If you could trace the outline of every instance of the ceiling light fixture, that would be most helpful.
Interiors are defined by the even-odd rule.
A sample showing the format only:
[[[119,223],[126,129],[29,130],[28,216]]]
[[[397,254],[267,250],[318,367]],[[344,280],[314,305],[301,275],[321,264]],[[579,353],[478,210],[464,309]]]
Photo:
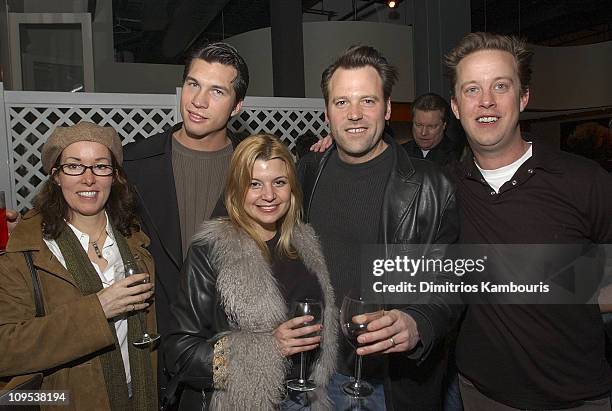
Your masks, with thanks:
[[[396,7],[398,2],[395,0],[388,0],[387,3],[388,7],[390,8],[394,8]]]

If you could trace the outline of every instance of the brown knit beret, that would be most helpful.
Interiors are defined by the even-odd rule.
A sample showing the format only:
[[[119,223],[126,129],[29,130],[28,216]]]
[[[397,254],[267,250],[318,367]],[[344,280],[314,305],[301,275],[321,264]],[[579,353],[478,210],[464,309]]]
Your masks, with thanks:
[[[90,122],[83,121],[75,125],[66,127],[57,127],[42,148],[41,159],[44,171],[49,174],[63,150],[72,143],[83,141],[90,141],[99,143],[107,147],[113,154],[118,164],[122,165],[123,154],[121,141],[116,131],[111,127],[103,127]]]

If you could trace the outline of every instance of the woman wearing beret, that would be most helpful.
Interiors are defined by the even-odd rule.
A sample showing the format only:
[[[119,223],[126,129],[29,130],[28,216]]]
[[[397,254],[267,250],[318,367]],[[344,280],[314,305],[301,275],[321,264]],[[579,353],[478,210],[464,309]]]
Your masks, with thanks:
[[[154,347],[136,348],[131,342],[143,333],[143,326],[150,331],[155,329],[154,311],[151,306],[153,266],[151,256],[144,248],[148,243],[148,238],[138,230],[133,211],[134,202],[122,168],[122,147],[117,133],[111,128],[83,122],[74,126],[57,128],[42,148],[42,164],[49,177],[33,201],[34,206],[12,232],[5,255],[0,256],[0,387],[13,376],[43,372],[42,390],[67,390],[71,402],[61,410],[157,410],[156,363]],[[36,317],[32,275],[25,258],[29,252],[38,275],[46,315]],[[138,258],[149,272],[115,280],[115,265]]]
[[[169,389],[182,388],[180,410],[212,409],[221,410],[329,409],[325,387],[335,367],[337,339],[337,324],[333,292],[322,253],[312,228],[300,222],[301,196],[291,155],[283,143],[272,135],[254,135],[238,144],[231,161],[225,192],[225,204],[230,218],[204,222],[190,247],[183,267],[180,291],[172,308],[177,327],[167,336],[164,348],[167,363],[175,375]],[[307,375],[319,387],[306,395],[293,392],[285,399],[285,380],[297,376],[299,361],[295,365],[295,354],[311,350],[312,365]],[[323,324],[303,326],[314,318],[294,315],[291,302],[305,299],[318,300],[323,304],[322,316]]]

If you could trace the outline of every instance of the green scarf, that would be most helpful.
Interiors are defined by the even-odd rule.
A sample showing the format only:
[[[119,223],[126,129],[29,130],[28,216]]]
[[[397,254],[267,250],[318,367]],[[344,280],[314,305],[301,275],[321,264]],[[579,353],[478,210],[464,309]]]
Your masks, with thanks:
[[[129,361],[131,374],[132,396],[131,401],[128,396],[127,383],[124,367],[113,319],[109,320],[109,326],[114,339],[114,346],[101,351],[99,356],[103,372],[111,410],[155,411],[157,387],[153,387],[153,373],[149,348],[135,348],[131,342],[142,336],[143,330],[136,315],[146,316],[144,311],[128,314],[128,331]],[[100,278],[72,229],[66,225],[56,241],[65,260],[67,270],[73,277],[81,292],[84,296],[96,293],[103,288]],[[113,227],[113,233],[123,261],[133,260],[133,256],[123,235]]]

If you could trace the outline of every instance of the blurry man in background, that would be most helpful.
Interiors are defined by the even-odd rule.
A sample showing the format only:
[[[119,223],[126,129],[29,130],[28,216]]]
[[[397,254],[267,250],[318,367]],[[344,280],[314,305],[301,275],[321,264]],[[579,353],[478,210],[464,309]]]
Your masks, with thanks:
[[[440,96],[434,93],[429,93],[419,96],[414,102],[412,108],[413,119],[412,126],[412,140],[402,145],[410,156],[416,158],[426,159],[442,166],[459,159],[461,151],[456,148],[451,141],[445,134],[448,122],[448,103]]]

